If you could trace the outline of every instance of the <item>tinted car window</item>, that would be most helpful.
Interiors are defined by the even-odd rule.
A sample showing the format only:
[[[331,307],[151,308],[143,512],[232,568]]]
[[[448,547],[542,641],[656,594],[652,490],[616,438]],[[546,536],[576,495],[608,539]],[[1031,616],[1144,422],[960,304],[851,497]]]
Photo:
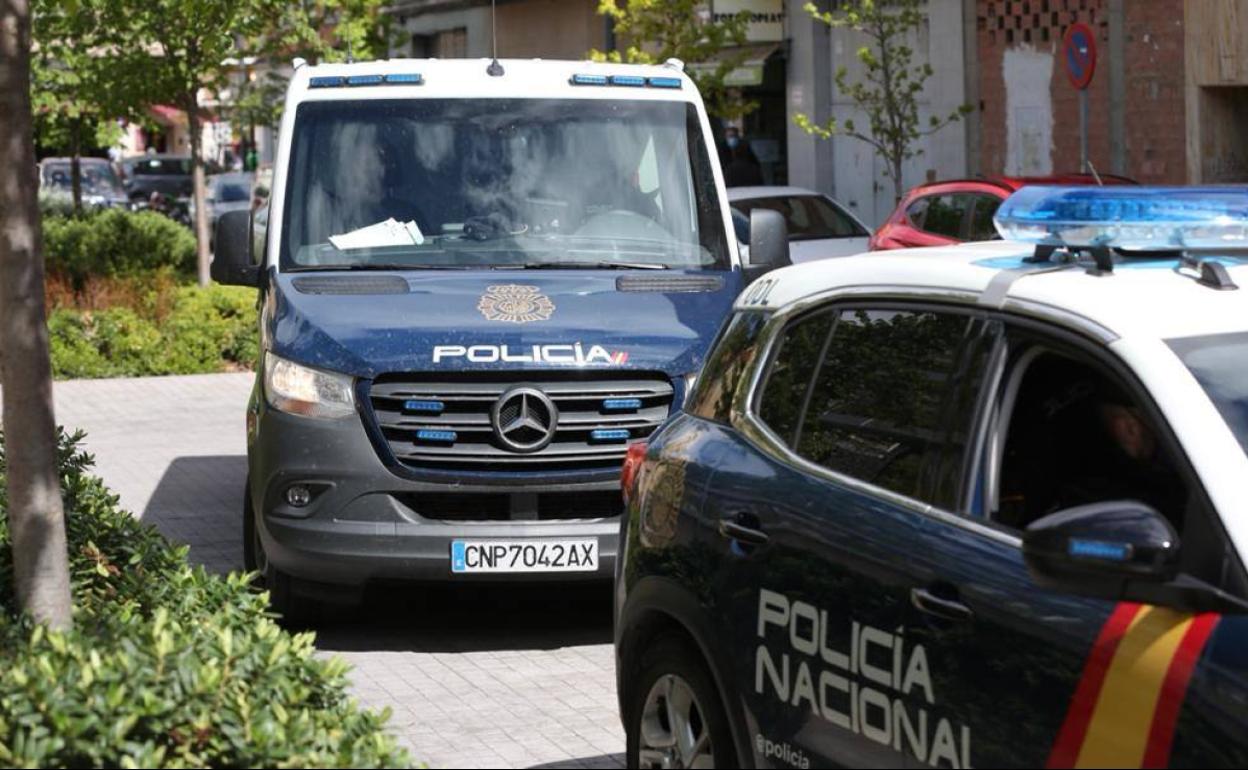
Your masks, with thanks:
[[[971,196],[963,194],[945,194],[947,195],[930,196],[927,200],[926,211],[921,229],[931,233],[952,238],[962,238],[962,225],[971,202]]]
[[[999,235],[993,222],[993,217],[1003,201],[995,196],[987,195],[976,195],[968,240],[973,241],[979,241],[999,239]]]
[[[722,329],[708,356],[686,405],[686,411],[697,416],[726,423],[743,373],[750,366],[756,354],[756,342],[768,316],[759,312],[739,312],[734,315]]]
[[[971,323],[968,317],[916,311],[872,310],[842,310],[823,357],[797,439],[796,450],[803,457],[827,468],[908,496],[919,497],[920,469],[930,450],[937,448],[958,352]]]
[[[1248,453],[1248,376],[1248,333],[1232,333],[1170,340],[1169,345],[1192,373],[1213,402],[1246,453]]]
[[[187,175],[191,173],[190,159],[174,158],[149,158],[134,162],[131,169],[131,173],[138,175],[152,176]]]
[[[791,445],[799,429],[799,424],[809,387],[835,316],[834,312],[822,312],[798,320],[790,324],[781,337],[764,385],[757,410],[758,415],[778,436]]]
[[[869,233],[832,202],[821,196],[801,196],[793,195],[735,201],[732,205],[733,209],[742,213],[746,218],[747,224],[750,212],[757,208],[772,210],[784,216],[790,241],[795,241],[853,237],[868,237]],[[748,227],[747,236],[742,242],[748,242]]]

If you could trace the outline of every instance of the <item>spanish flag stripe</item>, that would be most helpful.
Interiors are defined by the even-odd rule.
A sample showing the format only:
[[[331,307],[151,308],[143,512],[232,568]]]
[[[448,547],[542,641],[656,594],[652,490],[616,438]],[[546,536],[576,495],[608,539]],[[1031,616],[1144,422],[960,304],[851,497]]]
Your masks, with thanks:
[[[1075,767],[1139,767],[1143,761],[1153,719],[1169,668],[1192,621],[1192,615],[1157,606],[1147,606],[1138,613],[1120,642],[1100,688],[1100,692]]]
[[[1120,641],[1143,606],[1134,603],[1122,602],[1115,609],[1105,623],[1090,652],[1066,715],[1046,765],[1050,768],[1070,767],[1074,765],[1085,737],[1102,685]]]
[[[1159,768],[1168,766],[1175,729],[1191,676],[1200,658],[1206,643],[1221,616],[1213,613],[1205,613],[1198,616],[1190,623],[1177,651],[1168,668],[1158,704],[1154,714],[1142,766],[1148,768]]]

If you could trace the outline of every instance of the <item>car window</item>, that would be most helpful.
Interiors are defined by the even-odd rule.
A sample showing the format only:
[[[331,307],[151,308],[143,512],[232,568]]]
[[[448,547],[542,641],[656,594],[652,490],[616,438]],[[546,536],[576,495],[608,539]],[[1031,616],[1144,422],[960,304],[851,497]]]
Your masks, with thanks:
[[[725,323],[711,349],[694,388],[687,401],[686,409],[689,413],[711,420],[727,423],[732,405],[743,374],[753,361],[756,354],[758,337],[764,326],[768,316],[760,311],[737,312]]]
[[[1000,238],[993,222],[993,217],[1003,201],[995,196],[983,194],[974,196],[974,205],[968,237],[969,241],[995,240]]]
[[[759,417],[775,434],[791,446],[798,432],[800,420],[815,370],[821,356],[835,317],[833,311],[824,311],[797,320],[789,324],[780,337],[761,392],[756,410]]]
[[[920,472],[931,452],[939,447],[959,351],[973,321],[965,316],[925,311],[853,309],[840,311],[820,363],[795,441],[797,454],[824,467],[911,497],[921,497]]]
[[[906,210],[906,216],[910,223],[917,228],[922,229],[924,225],[926,214],[930,201],[930,197],[923,197],[916,200],[909,205]]]
[[[931,196],[927,199],[926,211],[921,229],[927,232],[946,237],[962,239],[963,235],[963,223],[971,203],[972,196],[960,193]]]
[[[1145,502],[1169,518],[1181,532],[1188,493],[1160,433],[1140,403],[1117,378],[1085,361],[1047,350],[1029,359],[1020,358],[1010,375],[1017,389],[1014,403],[1007,406],[998,495],[991,516],[997,523],[1019,530],[1049,513],[1091,503],[1128,499]]]
[[[789,240],[796,241],[853,237],[869,237],[869,233],[835,203],[820,195],[787,195],[734,201],[732,205],[733,209],[742,213],[748,222],[749,214],[755,209],[765,209],[775,211],[785,218]],[[742,242],[748,242],[748,226],[747,236]]]

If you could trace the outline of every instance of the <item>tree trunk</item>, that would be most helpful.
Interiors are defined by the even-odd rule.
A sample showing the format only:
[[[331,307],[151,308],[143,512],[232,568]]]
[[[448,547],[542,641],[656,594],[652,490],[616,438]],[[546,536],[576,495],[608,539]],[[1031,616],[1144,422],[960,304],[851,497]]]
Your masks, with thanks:
[[[206,206],[206,194],[203,161],[201,156],[202,146],[201,123],[196,93],[192,92],[187,100],[188,127],[191,135],[191,147],[193,178],[193,203],[195,212],[193,224],[197,240],[197,269],[199,286],[207,287],[210,282],[210,261],[208,225],[208,214]]]
[[[73,209],[75,216],[81,216],[82,210],[81,165],[80,161],[81,149],[81,118],[76,118],[71,123],[71,182]]]
[[[66,531],[59,479],[44,298],[44,280],[30,101],[30,12],[28,0],[0,1],[0,170],[0,242],[0,383],[6,444],[8,517],[18,601],[36,620],[61,630],[72,623]]]

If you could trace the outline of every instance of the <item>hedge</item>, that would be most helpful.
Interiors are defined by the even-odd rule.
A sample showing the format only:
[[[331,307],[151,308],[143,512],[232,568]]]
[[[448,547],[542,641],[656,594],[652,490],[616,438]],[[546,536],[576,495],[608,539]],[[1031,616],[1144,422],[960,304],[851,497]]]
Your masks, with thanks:
[[[346,693],[345,664],[340,660],[315,658],[312,634],[289,635],[266,614],[267,597],[250,589],[247,576],[218,577],[188,564],[186,547],[173,547],[154,530],[118,508],[118,499],[88,472],[92,459],[76,447],[82,436],[60,436],[60,466],[66,510],[74,602],[74,628],[67,633],[50,632],[16,613],[7,516],[0,516],[0,765],[42,767],[387,767],[408,765],[408,757],[383,730],[388,715],[359,709]],[[0,474],[0,513],[4,513],[3,478]]]
[[[258,356],[256,293],[252,288],[216,286],[183,286],[170,288],[167,309],[156,288],[130,306],[117,306],[95,311],[55,308],[49,315],[50,348],[54,377],[59,379],[206,373],[253,366]]]
[[[42,219],[45,262],[48,273],[67,275],[79,288],[91,277],[133,275],[162,268],[171,268],[188,274],[196,268],[196,240],[190,229],[160,214],[148,211],[132,212],[116,209],[109,209],[77,217],[53,215],[46,216]]]

